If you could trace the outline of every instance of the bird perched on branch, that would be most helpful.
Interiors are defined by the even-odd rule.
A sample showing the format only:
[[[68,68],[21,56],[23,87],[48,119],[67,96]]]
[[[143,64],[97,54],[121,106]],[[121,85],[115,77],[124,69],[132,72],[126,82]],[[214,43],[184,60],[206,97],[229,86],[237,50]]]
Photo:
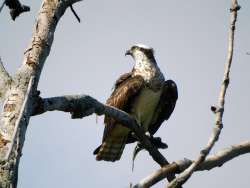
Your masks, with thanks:
[[[138,44],[132,46],[126,53],[125,55],[130,55],[135,60],[135,64],[131,72],[121,75],[119,79],[116,81],[113,92],[107,101],[107,105],[113,106],[126,112],[135,118],[138,124],[144,129],[145,133],[148,132],[152,135],[154,135],[164,121],[168,119],[173,111],[178,97],[177,87],[174,81],[170,80],[165,81],[164,76],[158,66],[154,57],[154,50],[146,45]],[[132,134],[130,130],[122,125],[114,119],[107,116],[105,116],[104,122],[105,126],[102,144],[93,152],[96,156],[96,160],[115,161],[119,160],[125,147],[126,143],[131,143],[137,140],[135,135]]]

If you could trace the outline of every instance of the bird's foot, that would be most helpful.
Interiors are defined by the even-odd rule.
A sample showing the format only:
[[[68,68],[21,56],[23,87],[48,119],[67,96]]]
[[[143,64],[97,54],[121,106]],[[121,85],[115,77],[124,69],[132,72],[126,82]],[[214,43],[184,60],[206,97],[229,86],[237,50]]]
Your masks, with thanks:
[[[168,145],[166,143],[162,142],[162,141],[161,137],[156,137],[150,136],[149,139],[153,146],[154,146],[158,149],[164,149],[168,148]]]
[[[162,142],[161,138],[159,137],[154,137],[147,132],[145,134],[149,139],[152,145],[158,149],[164,149],[168,148],[168,145],[166,143]],[[144,149],[145,149],[141,143],[139,142],[137,142],[137,144],[134,149],[132,159],[132,172],[134,168],[134,163],[135,159],[139,152],[143,150]]]
[[[148,132],[145,133],[145,134],[148,138],[153,146],[157,148],[158,149],[164,149],[168,148],[168,145],[166,143],[162,142],[162,141],[161,137],[155,137]]]

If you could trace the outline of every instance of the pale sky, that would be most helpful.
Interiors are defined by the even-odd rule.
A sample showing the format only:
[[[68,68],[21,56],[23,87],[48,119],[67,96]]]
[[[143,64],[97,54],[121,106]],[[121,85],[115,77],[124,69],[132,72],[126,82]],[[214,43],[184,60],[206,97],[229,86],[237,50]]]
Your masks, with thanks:
[[[45,64],[39,84],[42,98],[68,94],[89,94],[104,103],[110,93],[114,82],[122,73],[130,71],[133,65],[133,59],[124,56],[125,51],[134,43],[143,43],[154,48],[157,62],[166,78],[175,80],[179,90],[179,99],[174,112],[169,121],[165,122],[157,133],[170,147],[162,152],[170,162],[185,158],[193,159],[198,155],[200,150],[207,142],[215,120],[214,114],[210,110],[210,105],[216,105],[223,73],[226,58],[229,21],[229,9],[231,0],[188,0],[177,0],[173,1],[159,0],[154,1],[136,0],[119,1],[115,0],[100,1],[94,0],[86,0],[73,6],[83,21],[79,24],[69,10],[65,14],[58,25],[50,55]],[[114,163],[106,162],[97,162],[92,154],[93,150],[101,143],[103,127],[103,117],[99,117],[97,123],[94,115],[83,119],[75,120],[70,119],[70,115],[62,112],[51,112],[38,116],[32,117],[28,129],[24,148],[19,168],[19,188],[84,187],[95,187],[124,188],[128,187],[130,182],[135,183],[159,168],[146,151],[139,154],[135,163],[135,171],[131,173],[131,159],[134,145],[127,146],[120,161]],[[248,1],[244,0],[238,2],[242,7],[239,13],[235,39],[235,53],[232,67],[230,84],[227,95],[224,118],[224,126],[220,139],[212,151],[212,154],[225,147],[250,139],[249,111],[250,101],[250,74],[250,56],[245,53],[250,51],[250,25],[249,21],[250,13],[250,5]],[[8,71],[13,74],[22,63],[23,53],[31,37],[32,29],[41,1],[34,1],[22,0],[23,3],[31,6],[31,11],[17,18],[16,22],[11,21],[7,8],[0,13],[0,55]],[[222,167],[207,171],[195,173],[185,185],[184,188],[199,188],[224,187],[228,188],[243,187],[250,187],[249,174],[250,155],[244,155],[227,163]],[[158,188],[165,186],[164,181],[153,187]]]

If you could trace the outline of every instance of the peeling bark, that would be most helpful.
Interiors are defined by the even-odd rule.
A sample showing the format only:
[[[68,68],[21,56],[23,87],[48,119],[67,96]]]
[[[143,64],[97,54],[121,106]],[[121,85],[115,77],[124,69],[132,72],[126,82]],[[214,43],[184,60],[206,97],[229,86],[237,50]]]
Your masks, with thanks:
[[[74,3],[81,0],[67,0],[63,1],[55,0],[44,0],[35,23],[32,38],[27,50],[25,51],[23,63],[15,75],[8,91],[5,95],[5,100],[3,106],[3,110],[0,115],[0,187],[17,187],[18,167],[19,161],[22,154],[22,148],[24,143],[26,131],[31,114],[32,105],[35,97],[38,83],[43,66],[48,55],[49,55],[54,36],[55,29],[59,20],[62,16],[67,8]],[[31,89],[28,88],[31,83]],[[28,100],[26,100],[26,96],[28,96]]]
[[[5,95],[8,90],[10,85],[11,85],[12,81],[12,78],[11,77],[5,69],[2,61],[0,57],[0,103],[5,97]]]

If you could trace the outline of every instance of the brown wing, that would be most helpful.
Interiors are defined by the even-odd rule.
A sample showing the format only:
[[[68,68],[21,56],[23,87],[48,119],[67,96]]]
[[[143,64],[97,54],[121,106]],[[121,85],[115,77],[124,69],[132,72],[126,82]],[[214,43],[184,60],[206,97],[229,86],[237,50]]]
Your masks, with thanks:
[[[148,130],[151,135],[154,135],[155,133],[159,128],[163,122],[163,121],[168,120],[174,109],[178,98],[178,94],[177,87],[174,81],[170,80],[166,80],[163,87],[163,90],[159,104],[157,108],[157,109],[153,123],[149,126]]]
[[[119,160],[125,146],[128,134],[128,129],[121,126],[116,120],[106,116],[104,120],[105,125],[102,144],[97,148],[96,148],[94,152],[97,160],[114,161]],[[133,78],[131,73],[126,73],[117,80],[115,84],[115,88],[109,99],[107,100],[107,104],[128,112],[130,112],[131,105],[133,102],[135,97],[139,94],[140,90],[144,87],[144,79],[140,76],[134,76]]]
[[[142,77],[138,75],[139,76],[136,76],[132,77],[131,73],[127,73],[123,75],[116,81],[115,86],[115,88],[109,99],[107,100],[106,104],[120,109],[124,111],[129,112],[130,109],[134,99],[139,93],[140,91],[144,86],[144,81]],[[116,120],[111,118],[107,116],[105,116],[104,123],[105,123],[105,127],[104,131],[103,140],[108,136],[110,132],[114,127],[117,123]]]
[[[131,78],[132,74],[132,72],[128,72],[130,73],[126,73],[120,76],[116,82],[115,81],[114,89],[117,89],[119,86],[121,84],[128,79]]]

